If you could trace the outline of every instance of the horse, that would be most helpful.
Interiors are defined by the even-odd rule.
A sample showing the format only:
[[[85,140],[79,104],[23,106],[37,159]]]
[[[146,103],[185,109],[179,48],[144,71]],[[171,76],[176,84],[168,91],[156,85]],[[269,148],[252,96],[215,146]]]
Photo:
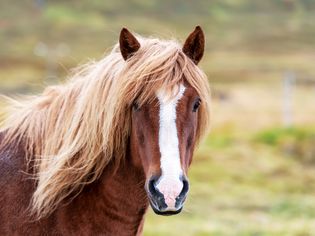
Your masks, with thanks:
[[[210,92],[207,75],[197,66],[204,53],[205,38],[201,27],[197,26],[187,38],[182,46],[175,40],[164,40],[150,37],[146,38],[133,33],[124,27],[121,31],[118,42],[108,54],[98,61],[91,61],[73,70],[64,83],[49,86],[40,94],[17,99],[9,98],[11,102],[0,131],[0,235],[142,235],[145,214],[150,206],[157,215],[175,215],[181,211],[189,190],[188,171],[192,161],[194,149],[208,128],[210,116]]]

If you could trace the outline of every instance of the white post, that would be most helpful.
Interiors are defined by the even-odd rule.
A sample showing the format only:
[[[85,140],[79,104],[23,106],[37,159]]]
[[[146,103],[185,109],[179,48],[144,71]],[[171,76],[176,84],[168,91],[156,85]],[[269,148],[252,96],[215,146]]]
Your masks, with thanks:
[[[284,74],[283,83],[283,125],[286,127],[291,127],[293,124],[293,92],[295,81],[295,75],[293,72],[289,72],[289,71]]]

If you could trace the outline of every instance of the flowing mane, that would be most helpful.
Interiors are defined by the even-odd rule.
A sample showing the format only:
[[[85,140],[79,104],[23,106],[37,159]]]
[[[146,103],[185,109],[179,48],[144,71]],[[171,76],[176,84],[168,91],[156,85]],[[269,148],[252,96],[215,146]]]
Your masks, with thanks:
[[[207,129],[210,113],[208,97],[209,91],[207,77],[184,53],[180,45],[175,41],[165,41],[156,39],[137,37],[142,47],[133,56],[126,61],[122,58],[118,43],[108,55],[99,61],[91,62],[76,69],[72,75],[64,84],[47,87],[42,95],[25,98],[21,102],[12,100],[14,103],[1,131],[5,131],[5,139],[1,145],[8,145],[13,142],[19,142],[24,146],[29,161],[34,162],[34,173],[37,180],[37,186],[32,198],[32,212],[41,217],[52,212],[62,200],[73,194],[79,193],[85,185],[94,181],[101,175],[105,167],[111,162],[118,164],[122,161],[125,155],[127,142],[130,132],[131,117],[130,108],[135,100],[140,105],[151,101],[154,97],[157,89],[163,87],[170,91],[181,82],[186,82],[196,89],[202,101],[198,117],[197,140]]]

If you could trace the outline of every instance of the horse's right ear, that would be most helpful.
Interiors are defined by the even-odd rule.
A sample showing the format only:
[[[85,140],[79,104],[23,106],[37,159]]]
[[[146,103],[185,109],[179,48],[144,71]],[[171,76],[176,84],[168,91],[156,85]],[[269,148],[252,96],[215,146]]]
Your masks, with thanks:
[[[120,33],[120,36],[119,41],[121,53],[124,59],[125,60],[126,60],[132,56],[140,47],[140,44],[136,38],[125,28],[123,28]]]

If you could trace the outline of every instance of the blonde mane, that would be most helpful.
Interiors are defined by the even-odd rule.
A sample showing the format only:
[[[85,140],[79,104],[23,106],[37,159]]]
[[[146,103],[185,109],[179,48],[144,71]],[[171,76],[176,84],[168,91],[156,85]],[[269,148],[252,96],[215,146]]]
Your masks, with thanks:
[[[40,218],[52,212],[65,198],[79,193],[85,185],[94,181],[99,178],[108,163],[112,162],[118,165],[125,155],[127,142],[131,125],[130,108],[135,100],[140,104],[150,102],[158,88],[165,87],[170,91],[184,80],[196,89],[201,98],[202,102],[199,112],[199,119],[197,136],[198,140],[206,129],[207,130],[210,113],[209,104],[210,95],[207,77],[183,52],[181,47],[177,42],[137,37],[142,47],[127,61],[123,60],[117,44],[109,55],[99,61],[89,63],[76,69],[71,77],[62,85],[47,87],[42,95],[31,97],[20,102],[13,100],[14,105],[1,131],[5,131],[5,138],[2,145],[18,142],[24,145],[28,160],[34,162],[34,169],[37,186],[32,199],[32,212]]]

